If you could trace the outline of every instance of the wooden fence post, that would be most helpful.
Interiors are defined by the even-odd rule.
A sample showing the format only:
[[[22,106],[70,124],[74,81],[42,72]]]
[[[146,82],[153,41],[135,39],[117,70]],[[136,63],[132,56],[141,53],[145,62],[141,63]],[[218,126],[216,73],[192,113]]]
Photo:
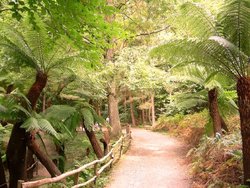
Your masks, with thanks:
[[[122,137],[122,139],[120,149],[119,158],[121,158],[122,153],[123,149],[124,137]]]
[[[129,123],[126,127],[126,135],[129,135],[130,140],[131,138],[131,129]]]
[[[114,159],[114,155],[112,150],[111,157],[111,159]],[[111,161],[110,168],[111,170],[114,160],[112,163]]]
[[[99,174],[98,173],[97,166],[98,168],[98,163],[95,163],[94,166],[94,174],[96,177],[94,181],[94,185],[96,185],[97,178]]]
[[[17,188],[22,188],[22,183],[24,183],[24,180],[18,180],[18,183]]]
[[[77,185],[79,180],[79,173],[76,173],[74,179],[74,185]]]

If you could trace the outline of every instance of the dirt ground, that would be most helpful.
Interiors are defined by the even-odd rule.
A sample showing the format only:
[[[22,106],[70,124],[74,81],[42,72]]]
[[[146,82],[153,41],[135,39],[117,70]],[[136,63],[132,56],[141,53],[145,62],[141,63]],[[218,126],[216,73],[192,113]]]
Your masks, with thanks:
[[[180,142],[175,139],[168,136],[153,132],[141,129],[132,129],[132,142],[131,147],[127,153],[125,154],[114,168],[111,174],[111,179],[110,183],[105,188],[187,188],[191,187],[191,181],[187,173],[187,168],[184,157],[185,157],[185,146]]]

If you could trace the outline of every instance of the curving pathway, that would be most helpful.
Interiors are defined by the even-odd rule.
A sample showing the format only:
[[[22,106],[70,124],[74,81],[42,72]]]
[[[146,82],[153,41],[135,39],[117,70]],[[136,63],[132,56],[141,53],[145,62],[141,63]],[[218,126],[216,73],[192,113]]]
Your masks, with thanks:
[[[187,167],[184,160],[184,152],[185,148],[183,144],[175,139],[168,136],[153,132],[141,129],[132,129],[132,140],[131,147],[114,168],[111,174],[111,179],[110,184],[105,188],[187,188],[191,187],[190,182],[191,182],[187,174]]]

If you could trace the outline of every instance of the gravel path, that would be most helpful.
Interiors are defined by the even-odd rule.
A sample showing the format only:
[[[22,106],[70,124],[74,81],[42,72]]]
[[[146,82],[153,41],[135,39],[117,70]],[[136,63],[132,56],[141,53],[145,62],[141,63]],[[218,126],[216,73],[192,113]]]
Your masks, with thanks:
[[[185,164],[184,157],[184,145],[175,139],[168,136],[153,132],[141,129],[132,129],[132,142],[131,147],[127,153],[123,156],[116,166],[115,166],[111,175],[111,179],[110,184],[105,188],[187,188],[191,187],[189,178],[187,174],[187,168]]]

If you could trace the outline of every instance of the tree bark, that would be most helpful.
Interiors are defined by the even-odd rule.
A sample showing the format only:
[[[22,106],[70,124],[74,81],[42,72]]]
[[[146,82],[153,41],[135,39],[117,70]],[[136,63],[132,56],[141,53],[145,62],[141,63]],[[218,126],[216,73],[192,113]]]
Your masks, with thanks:
[[[39,159],[41,159],[42,164],[47,168],[48,164],[53,163],[48,156],[45,156],[39,149],[39,148],[35,142],[35,137],[28,132],[26,136],[26,130],[20,127],[23,122],[19,122],[14,125],[6,152],[10,178],[9,185],[10,188],[16,188],[18,180],[26,179],[25,167],[26,145],[28,145],[30,149],[34,152]],[[36,79],[26,96],[30,102],[32,109],[35,111],[37,102],[42,91],[46,85],[47,81],[47,75],[39,70],[36,75]],[[51,171],[51,174],[59,174],[56,168]],[[23,104],[25,108],[28,105]]]
[[[110,124],[112,128],[111,135],[111,137],[116,138],[120,136],[121,132],[120,118],[119,115],[118,102],[116,94],[116,85],[114,80],[113,80],[109,89],[108,102],[108,106],[109,118]]]
[[[25,179],[25,162],[26,150],[26,146],[25,133],[26,133],[25,129],[19,127],[22,125],[22,121],[21,123],[16,123],[13,128],[12,131],[8,145],[6,154],[7,158],[7,163],[9,171],[9,187],[12,188],[16,188],[18,180]]]
[[[36,80],[35,82],[30,89],[27,95],[27,97],[30,102],[32,109],[34,110],[36,109],[36,105],[41,93],[42,93],[42,91],[45,87],[47,83],[47,79],[48,79],[46,74],[40,71],[38,71],[36,75]]]
[[[136,126],[136,124],[134,112],[133,102],[133,98],[131,94],[131,92],[129,92],[129,96],[130,110],[132,125],[132,126]]]
[[[151,97],[151,101],[152,109],[151,107],[152,111],[152,126],[156,125],[155,124],[155,107],[154,98],[154,94],[152,94]]]
[[[238,103],[239,107],[240,119],[241,132],[242,138],[242,142],[243,160],[244,182],[244,184],[250,186],[250,181],[249,183],[250,177],[250,128],[250,77],[242,77],[238,79],[237,84]]]
[[[60,175],[61,173],[57,167],[49,157],[45,153],[41,151],[38,144],[36,143],[35,134],[31,133],[27,133],[26,138],[27,140],[27,144],[30,150],[36,155],[39,160],[45,167],[48,171],[52,177],[54,177]]]
[[[88,130],[84,124],[83,125],[83,126],[87,136],[89,139],[93,149],[98,159],[102,158],[103,156],[103,152],[97,139],[95,135],[94,131],[91,130],[91,131]]]
[[[1,157],[1,154],[0,156],[0,188],[7,188],[7,184],[6,179],[4,168]]]
[[[141,110],[142,116],[142,124],[145,124],[145,110],[143,109]]]
[[[208,98],[209,112],[212,119],[213,125],[214,136],[215,136],[217,132],[218,133],[222,134],[221,123],[222,125],[221,121],[221,117],[219,113],[218,102],[217,97],[218,95],[216,87],[215,89],[209,90],[208,93]]]
[[[151,113],[151,109],[150,108],[147,110],[148,116],[148,122],[151,123],[152,123]]]

